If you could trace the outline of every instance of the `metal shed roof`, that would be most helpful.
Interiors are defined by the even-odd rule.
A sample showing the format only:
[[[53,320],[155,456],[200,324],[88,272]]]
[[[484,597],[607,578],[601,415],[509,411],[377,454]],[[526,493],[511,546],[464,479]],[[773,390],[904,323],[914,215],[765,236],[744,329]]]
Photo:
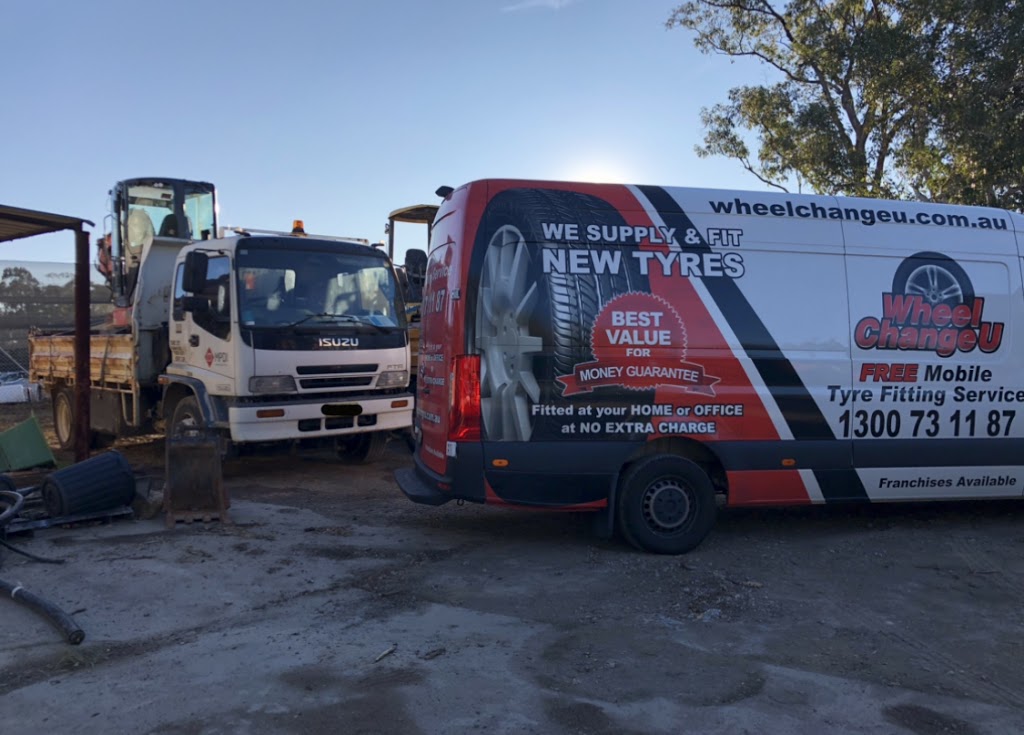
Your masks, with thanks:
[[[65,230],[79,230],[83,223],[93,225],[90,221],[79,218],[8,206],[0,204],[0,242]]]
[[[90,221],[69,216],[0,205],[0,242],[67,230],[74,231],[76,257],[75,280],[75,326],[74,349],[75,360],[74,415],[76,420],[74,438],[75,462],[87,459],[89,455],[90,401],[89,367],[90,359],[88,235],[83,228],[83,224],[94,225]]]

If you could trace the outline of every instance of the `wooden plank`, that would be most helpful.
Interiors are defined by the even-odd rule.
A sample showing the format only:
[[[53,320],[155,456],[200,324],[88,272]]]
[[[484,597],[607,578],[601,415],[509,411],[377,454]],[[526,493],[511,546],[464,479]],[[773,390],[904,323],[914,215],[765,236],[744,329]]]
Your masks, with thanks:
[[[131,334],[112,335],[91,335],[90,340],[90,379],[93,383],[116,384],[131,384],[134,379],[134,348]],[[74,383],[74,335],[30,336],[30,348],[29,371],[31,380],[46,383],[59,381]]]

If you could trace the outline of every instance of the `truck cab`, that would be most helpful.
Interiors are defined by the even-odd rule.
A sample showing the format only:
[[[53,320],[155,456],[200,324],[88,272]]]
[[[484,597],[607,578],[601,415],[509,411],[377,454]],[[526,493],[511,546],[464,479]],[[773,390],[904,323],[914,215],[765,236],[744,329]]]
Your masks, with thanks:
[[[341,455],[363,462],[379,456],[390,433],[411,426],[414,396],[409,392],[409,350],[404,301],[388,255],[361,242],[281,235],[253,235],[243,232],[232,237],[197,242],[183,249],[176,258],[169,328],[170,361],[161,380],[166,386],[163,411],[169,420],[169,434],[206,425],[234,443],[333,438]]]

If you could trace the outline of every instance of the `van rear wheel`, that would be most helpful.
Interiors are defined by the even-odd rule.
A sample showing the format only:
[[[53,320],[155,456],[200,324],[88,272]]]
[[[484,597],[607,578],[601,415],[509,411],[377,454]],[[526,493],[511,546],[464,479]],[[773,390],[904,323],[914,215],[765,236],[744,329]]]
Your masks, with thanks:
[[[701,543],[713,526],[717,510],[714,488],[706,472],[696,462],[674,455],[654,455],[640,460],[625,473],[620,482],[617,509],[619,526],[626,540],[639,549],[660,554],[680,554],[691,550]]]

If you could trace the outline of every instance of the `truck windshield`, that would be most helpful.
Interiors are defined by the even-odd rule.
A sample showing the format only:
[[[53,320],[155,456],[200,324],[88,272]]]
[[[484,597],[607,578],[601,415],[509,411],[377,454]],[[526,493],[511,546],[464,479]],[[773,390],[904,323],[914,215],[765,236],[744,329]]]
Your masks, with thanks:
[[[386,262],[377,257],[348,253],[300,249],[291,245],[287,248],[238,248],[237,264],[240,323],[244,328],[279,327],[312,322],[320,326],[327,324],[351,327],[360,323],[379,328],[405,328],[405,317],[391,269]]]

